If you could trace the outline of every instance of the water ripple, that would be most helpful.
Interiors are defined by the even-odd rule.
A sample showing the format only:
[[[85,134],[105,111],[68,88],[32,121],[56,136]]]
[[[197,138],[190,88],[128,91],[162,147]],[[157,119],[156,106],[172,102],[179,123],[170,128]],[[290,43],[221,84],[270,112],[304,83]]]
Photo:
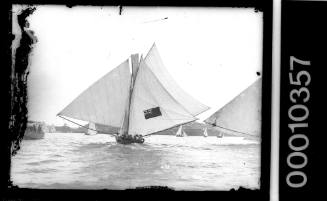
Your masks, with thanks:
[[[257,188],[260,177],[260,144],[238,139],[228,139],[222,140],[215,137],[195,137],[177,138],[173,136],[151,136],[147,138],[144,144],[133,144],[127,145],[117,144],[114,138],[106,135],[97,135],[90,137],[80,134],[46,134],[45,139],[34,141],[23,141],[21,149],[16,156],[12,158],[12,178],[14,183],[22,187],[41,188],[70,188],[95,189],[99,188],[118,189],[134,188],[140,186],[163,185],[179,190],[208,190],[227,189],[231,187],[242,185]]]

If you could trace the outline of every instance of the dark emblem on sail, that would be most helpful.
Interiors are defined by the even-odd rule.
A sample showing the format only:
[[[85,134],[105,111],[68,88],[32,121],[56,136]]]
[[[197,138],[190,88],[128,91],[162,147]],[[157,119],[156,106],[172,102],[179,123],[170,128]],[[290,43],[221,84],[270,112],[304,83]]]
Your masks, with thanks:
[[[154,117],[161,116],[162,114],[159,107],[154,107],[156,108],[151,108],[143,111],[144,113],[145,119],[153,118]]]

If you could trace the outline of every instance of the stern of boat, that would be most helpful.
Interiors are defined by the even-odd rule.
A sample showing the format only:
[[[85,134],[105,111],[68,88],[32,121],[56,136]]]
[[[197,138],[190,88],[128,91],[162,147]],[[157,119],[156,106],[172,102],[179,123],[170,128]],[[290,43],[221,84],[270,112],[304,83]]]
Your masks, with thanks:
[[[116,141],[117,143],[124,144],[129,144],[136,143],[143,144],[145,140],[144,140],[143,136],[140,135],[136,137],[135,136],[127,135],[117,135],[116,137],[115,135]]]

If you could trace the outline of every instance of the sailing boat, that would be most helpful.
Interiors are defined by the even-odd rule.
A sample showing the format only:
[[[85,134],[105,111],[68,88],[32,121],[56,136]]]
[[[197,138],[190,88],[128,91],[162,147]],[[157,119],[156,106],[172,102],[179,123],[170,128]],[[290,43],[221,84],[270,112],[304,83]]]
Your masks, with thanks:
[[[262,78],[260,77],[252,84],[219,110],[213,114],[203,122],[213,126],[219,133],[218,138],[223,137],[223,134],[228,134],[228,135],[244,137],[254,139],[260,138],[261,134],[261,116],[262,82]]]
[[[180,125],[197,120],[196,116],[210,108],[196,100],[179,87],[175,80],[171,76],[165,68],[155,44],[153,44],[146,57],[139,60],[139,54],[133,54],[127,59],[88,88],[59,113],[58,116],[63,118],[67,117],[75,119],[87,121],[119,128],[118,133],[109,133],[116,137],[116,142],[124,144],[135,143],[144,143],[144,137]],[[131,63],[131,73],[130,67],[129,63]]]
[[[186,137],[187,135],[185,131],[184,130],[182,125],[181,124],[177,132],[176,133],[176,137]]]
[[[41,122],[29,121],[28,120],[26,129],[25,131],[23,140],[24,139],[30,140],[33,139],[43,139],[45,135],[45,126]]]
[[[205,137],[209,136],[208,135],[207,130],[207,126],[204,130],[203,135]]]
[[[97,131],[94,123],[90,122],[88,128],[87,133],[86,131],[85,135],[93,135],[97,134]]]

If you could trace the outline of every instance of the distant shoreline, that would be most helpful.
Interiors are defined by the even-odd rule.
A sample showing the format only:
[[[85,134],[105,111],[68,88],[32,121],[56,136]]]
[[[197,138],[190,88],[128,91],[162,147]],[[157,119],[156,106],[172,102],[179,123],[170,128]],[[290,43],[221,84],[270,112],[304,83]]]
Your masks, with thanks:
[[[183,125],[184,130],[188,136],[203,136],[204,129],[207,128],[208,137],[209,136],[217,136],[221,134],[223,134],[223,136],[231,136],[231,137],[235,136],[244,137],[250,139],[259,139],[259,137],[252,136],[240,135],[236,133],[228,132],[218,127],[214,127],[209,125],[197,122],[193,122],[188,124]],[[85,133],[87,132],[88,124],[74,128],[75,127],[71,127],[66,124],[62,126],[60,126],[48,125],[43,122],[40,122],[44,128],[44,132],[49,133]],[[109,135],[109,133],[118,133],[119,129],[119,128],[104,125],[96,124],[96,130],[98,130],[99,134],[104,134]],[[153,135],[176,135],[179,126],[177,126],[170,129],[162,131],[160,131]]]

